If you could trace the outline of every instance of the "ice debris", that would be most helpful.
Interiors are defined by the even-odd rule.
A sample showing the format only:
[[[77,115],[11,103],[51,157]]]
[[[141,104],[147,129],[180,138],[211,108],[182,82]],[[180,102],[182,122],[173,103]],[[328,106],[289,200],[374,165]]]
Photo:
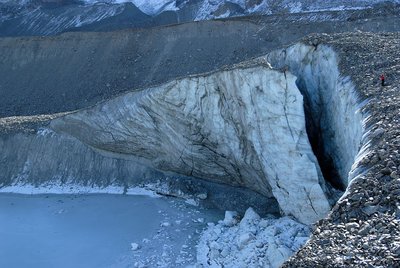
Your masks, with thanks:
[[[197,250],[197,267],[278,267],[301,247],[308,239],[310,235],[310,230],[308,226],[297,222],[289,217],[276,218],[272,216],[266,218],[262,218],[250,207],[240,221],[237,213],[233,211],[226,211],[224,219],[217,224],[209,224],[206,230],[202,233]]]

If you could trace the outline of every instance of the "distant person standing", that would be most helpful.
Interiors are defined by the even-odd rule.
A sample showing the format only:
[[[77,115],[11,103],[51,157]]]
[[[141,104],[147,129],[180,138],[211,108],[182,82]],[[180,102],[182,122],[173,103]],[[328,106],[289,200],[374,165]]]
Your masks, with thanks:
[[[385,84],[385,78],[384,74],[381,74],[380,78],[381,82],[381,86],[384,86]]]

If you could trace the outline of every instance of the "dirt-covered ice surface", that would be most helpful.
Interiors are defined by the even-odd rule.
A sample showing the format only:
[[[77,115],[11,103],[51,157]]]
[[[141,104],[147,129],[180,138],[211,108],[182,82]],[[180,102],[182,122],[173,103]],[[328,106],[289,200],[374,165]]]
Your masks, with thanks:
[[[210,220],[214,222],[223,217],[223,212],[214,210],[205,210],[188,204],[179,199],[155,198],[144,196],[116,195],[34,195],[0,194],[0,267],[101,267],[185,267],[196,262],[196,244],[202,231]]]

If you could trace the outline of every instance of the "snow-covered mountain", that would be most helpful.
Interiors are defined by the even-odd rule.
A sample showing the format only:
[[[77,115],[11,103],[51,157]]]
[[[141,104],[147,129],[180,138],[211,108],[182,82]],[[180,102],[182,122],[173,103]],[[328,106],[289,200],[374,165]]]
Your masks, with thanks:
[[[83,0],[87,5],[100,3],[119,4],[129,2],[133,4],[146,14],[154,16],[166,11],[176,11],[190,7],[197,9],[196,16],[194,19],[203,19],[224,16],[229,16],[233,10],[240,11],[244,14],[260,13],[265,14],[273,13],[278,11],[295,13],[300,12],[305,12],[325,10],[332,10],[353,9],[366,8],[381,2],[386,2],[383,0],[339,0],[329,1],[319,0],[315,1],[305,0],[224,0]],[[224,14],[220,12],[225,11]]]
[[[84,2],[88,5],[100,3],[118,4],[130,2],[140,9],[140,10],[148,15],[156,15],[165,11],[174,11],[178,10],[176,3],[178,1],[172,0],[103,0],[105,1],[99,0],[84,0]]]
[[[154,16],[166,11],[178,11],[189,7],[194,10],[196,15],[193,19],[197,20],[223,17],[231,15],[235,12],[246,14],[251,14],[255,13],[267,14],[279,12],[287,12],[291,13],[334,10],[342,10],[368,8],[375,4],[383,2],[400,2],[399,0],[392,1],[380,0],[335,0],[331,1],[319,0],[316,1],[306,0],[221,0],[83,0],[87,5],[101,3],[118,4],[131,2],[142,11],[148,15]],[[56,0],[46,0],[49,1],[58,1]]]
[[[0,36],[27,35],[49,35],[76,29],[97,30],[112,30],[118,28],[145,27],[192,21],[204,20],[237,16],[275,14],[304,13],[327,11],[366,9],[383,2],[400,4],[400,0],[387,1],[383,0],[334,0],[330,1],[320,0],[314,1],[306,0],[183,0],[0,0]]]

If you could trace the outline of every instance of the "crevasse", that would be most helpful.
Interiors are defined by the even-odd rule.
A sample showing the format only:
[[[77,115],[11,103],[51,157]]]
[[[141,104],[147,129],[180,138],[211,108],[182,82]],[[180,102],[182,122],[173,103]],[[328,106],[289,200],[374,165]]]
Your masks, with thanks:
[[[272,65],[278,68],[287,68],[298,77],[296,82],[305,99],[305,108],[307,115],[307,129],[314,151],[318,158],[325,177],[329,182],[337,188],[344,190],[358,172],[353,165],[362,147],[363,126],[364,118],[361,110],[363,105],[350,78],[342,75],[339,70],[339,58],[332,48],[325,45],[312,46],[299,43],[286,49],[274,51],[267,56]]]

